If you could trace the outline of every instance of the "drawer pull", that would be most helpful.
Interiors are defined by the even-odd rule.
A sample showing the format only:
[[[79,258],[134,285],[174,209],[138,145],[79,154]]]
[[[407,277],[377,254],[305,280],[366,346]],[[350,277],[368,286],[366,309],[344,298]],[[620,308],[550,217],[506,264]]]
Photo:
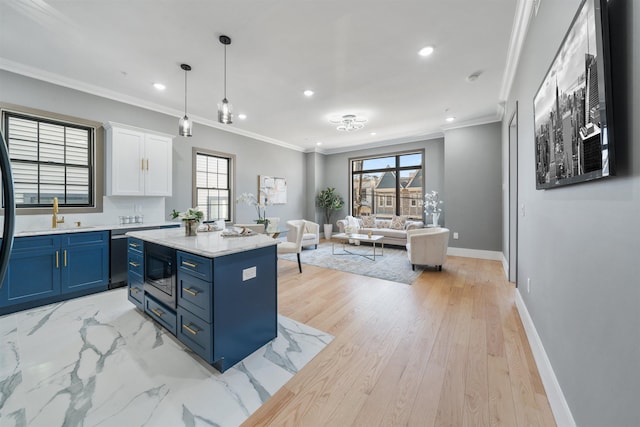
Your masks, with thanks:
[[[156,316],[160,317],[164,316],[162,315],[165,313],[160,310],[153,308],[151,310]]]
[[[60,268],[59,267],[59,251],[56,251],[56,269]]]
[[[63,251],[64,257],[64,267],[67,267],[67,250],[65,250]]]
[[[134,267],[139,267],[140,265],[139,263],[131,262],[130,260],[129,265],[130,265]]]
[[[187,325],[183,324],[182,327],[189,332],[194,335],[197,335],[200,331],[201,330],[196,330]]]
[[[140,292],[141,291],[137,288],[133,287],[131,289],[132,292],[136,293],[136,294]]]
[[[182,261],[182,265],[183,265],[193,268],[197,268],[197,264],[191,263],[186,261]]]
[[[184,291],[193,296],[197,296],[199,292],[195,291],[190,288],[183,288],[183,292]]]
[[[129,246],[133,248],[137,248],[141,245],[134,243],[130,243]]]

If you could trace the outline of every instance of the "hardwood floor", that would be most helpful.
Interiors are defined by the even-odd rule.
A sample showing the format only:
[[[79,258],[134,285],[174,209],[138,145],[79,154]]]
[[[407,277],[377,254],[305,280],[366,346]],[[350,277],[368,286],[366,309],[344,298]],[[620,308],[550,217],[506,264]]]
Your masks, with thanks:
[[[306,265],[300,275],[296,263],[279,260],[279,313],[334,335],[335,340],[245,422],[245,426],[269,425],[282,426],[490,426],[556,426],[514,302],[514,287],[506,280],[500,262],[449,256],[442,272],[426,270],[412,286]]]

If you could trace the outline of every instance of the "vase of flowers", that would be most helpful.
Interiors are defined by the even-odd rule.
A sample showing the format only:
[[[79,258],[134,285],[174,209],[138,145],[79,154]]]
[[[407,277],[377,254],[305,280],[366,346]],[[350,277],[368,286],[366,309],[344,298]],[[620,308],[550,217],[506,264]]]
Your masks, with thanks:
[[[266,197],[264,201],[259,201],[256,196],[251,193],[242,193],[236,200],[237,203],[243,203],[254,206],[256,210],[258,217],[259,218],[254,221],[258,224],[264,224],[266,230],[270,221],[266,217],[266,208],[272,204]]]
[[[439,199],[439,195],[437,191],[432,191],[425,194],[424,209],[425,214],[427,215],[431,214],[432,218],[432,225],[437,226],[442,209],[443,201]]]
[[[172,219],[179,218],[183,221],[185,227],[185,236],[195,236],[197,233],[197,229],[199,224],[202,220],[204,216],[203,212],[196,207],[194,208],[190,208],[184,212],[178,212],[174,209],[171,214]]]

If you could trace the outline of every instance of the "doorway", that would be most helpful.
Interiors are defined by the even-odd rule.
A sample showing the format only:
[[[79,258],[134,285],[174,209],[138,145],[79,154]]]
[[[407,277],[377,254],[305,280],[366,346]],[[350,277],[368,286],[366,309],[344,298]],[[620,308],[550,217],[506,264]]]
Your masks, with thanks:
[[[509,204],[509,226],[508,249],[509,281],[513,282],[517,285],[517,265],[518,243],[518,102],[516,101],[514,111],[509,122]]]

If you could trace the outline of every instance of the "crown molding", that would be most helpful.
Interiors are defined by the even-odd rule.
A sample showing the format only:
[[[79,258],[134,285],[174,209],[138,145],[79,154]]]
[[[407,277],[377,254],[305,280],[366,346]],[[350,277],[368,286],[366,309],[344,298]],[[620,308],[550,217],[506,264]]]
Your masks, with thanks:
[[[415,135],[387,140],[385,140],[348,147],[343,147],[332,149],[328,149],[320,151],[323,154],[336,154],[382,147],[397,145],[405,143],[418,142],[444,137],[444,132],[433,132],[428,134]]]
[[[181,117],[184,113],[181,111],[158,104],[142,100],[141,99],[93,85],[53,73],[12,61],[0,57],[0,69],[35,79],[43,81],[100,97],[109,99],[175,117]],[[279,140],[252,132],[221,124],[214,120],[194,115],[190,115],[195,124],[196,123],[217,129],[223,131],[240,135],[297,151],[304,151],[302,148]]]
[[[535,0],[517,0],[516,10],[508,50],[506,64],[500,91],[499,96],[499,101],[506,101],[509,95],[515,76],[523,45],[533,14]]]

